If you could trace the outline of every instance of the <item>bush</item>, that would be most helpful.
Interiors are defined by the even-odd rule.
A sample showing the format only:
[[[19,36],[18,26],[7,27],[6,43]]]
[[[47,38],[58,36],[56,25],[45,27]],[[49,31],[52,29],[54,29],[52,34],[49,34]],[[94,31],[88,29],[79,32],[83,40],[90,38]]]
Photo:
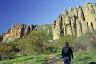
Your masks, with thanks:
[[[45,48],[46,50],[45,46],[48,42],[49,38],[50,40],[48,33],[47,35],[46,31],[42,30],[36,30],[38,31],[33,31],[24,38],[20,39],[16,41],[14,41],[14,43],[18,43],[17,47],[20,51],[19,54],[22,55],[31,55],[35,53],[35,54],[39,54],[44,51],[46,51]]]
[[[87,33],[75,39],[73,45],[75,50],[85,50],[83,51],[87,50],[91,50],[96,48],[96,33],[95,32],[93,33]]]
[[[71,46],[71,43],[72,45],[74,38],[75,40],[75,37],[71,35],[66,35],[59,38],[61,39],[58,40],[53,40],[52,42],[46,43],[46,47],[47,49],[45,50],[49,51],[50,49],[50,52],[56,52],[54,53],[59,52],[60,52],[63,47],[65,42],[69,42]]]
[[[65,35],[61,37],[60,37],[58,46],[63,47],[65,42],[69,42],[70,46],[72,45],[74,40],[76,37],[71,35]]]
[[[17,48],[16,50],[15,46],[8,44],[0,44],[0,60],[9,59],[14,58],[17,51]]]

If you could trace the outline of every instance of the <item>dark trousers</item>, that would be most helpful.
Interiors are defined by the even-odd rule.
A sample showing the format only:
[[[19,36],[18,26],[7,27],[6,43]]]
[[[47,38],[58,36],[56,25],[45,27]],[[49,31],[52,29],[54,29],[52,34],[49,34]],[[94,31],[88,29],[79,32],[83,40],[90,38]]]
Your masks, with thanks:
[[[69,56],[65,56],[64,59],[64,64],[71,64],[71,60]]]

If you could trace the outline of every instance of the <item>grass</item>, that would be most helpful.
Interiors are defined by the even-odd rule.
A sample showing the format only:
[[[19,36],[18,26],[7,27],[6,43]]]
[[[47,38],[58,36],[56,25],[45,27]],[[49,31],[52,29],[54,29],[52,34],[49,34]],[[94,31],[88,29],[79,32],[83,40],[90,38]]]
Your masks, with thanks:
[[[18,58],[14,59],[8,60],[0,61],[0,64],[44,64],[48,56],[48,55],[41,54],[43,55],[39,55],[33,56],[34,55],[28,56],[16,57]],[[96,51],[91,51],[93,52],[89,51],[91,52],[75,52],[74,55],[74,59],[72,60],[72,64],[88,64],[90,62],[96,62]],[[60,60],[60,53],[56,53],[57,54],[55,54],[57,58],[58,56]]]
[[[93,52],[78,52],[74,53],[74,58],[72,62],[74,63],[72,64],[87,64],[91,62],[96,62],[96,51],[91,51]]]
[[[44,64],[45,58],[46,60],[47,55],[39,55],[35,56],[31,55],[33,56],[25,56],[19,57],[15,59],[8,60],[0,61],[0,64]]]

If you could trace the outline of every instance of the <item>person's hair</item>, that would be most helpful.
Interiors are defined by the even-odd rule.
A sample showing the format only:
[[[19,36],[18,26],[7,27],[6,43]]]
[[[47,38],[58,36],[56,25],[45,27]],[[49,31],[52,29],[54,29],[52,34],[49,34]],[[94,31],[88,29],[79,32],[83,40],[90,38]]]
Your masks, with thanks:
[[[69,46],[69,43],[67,42],[65,42],[65,46]]]

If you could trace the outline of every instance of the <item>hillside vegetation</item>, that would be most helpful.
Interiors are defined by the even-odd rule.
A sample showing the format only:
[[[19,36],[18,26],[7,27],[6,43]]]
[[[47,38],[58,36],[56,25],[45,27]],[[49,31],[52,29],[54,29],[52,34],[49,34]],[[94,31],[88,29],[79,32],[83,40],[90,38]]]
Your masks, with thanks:
[[[72,61],[73,64],[87,64],[91,62],[96,62],[96,35],[95,31],[94,33],[85,33],[87,34],[80,36],[82,37],[77,37],[79,38],[69,35],[62,36],[59,40],[52,40],[52,33],[47,33],[47,30],[36,30],[38,31],[33,31],[25,37],[21,39],[17,39],[14,41],[0,44],[0,64],[47,64],[45,63],[50,64],[55,63],[48,57],[52,56],[52,59],[56,61],[55,62],[59,64],[63,63],[62,59],[61,58],[61,50],[64,45],[64,44],[66,41],[70,43],[70,45],[72,48],[74,52],[74,59]]]

